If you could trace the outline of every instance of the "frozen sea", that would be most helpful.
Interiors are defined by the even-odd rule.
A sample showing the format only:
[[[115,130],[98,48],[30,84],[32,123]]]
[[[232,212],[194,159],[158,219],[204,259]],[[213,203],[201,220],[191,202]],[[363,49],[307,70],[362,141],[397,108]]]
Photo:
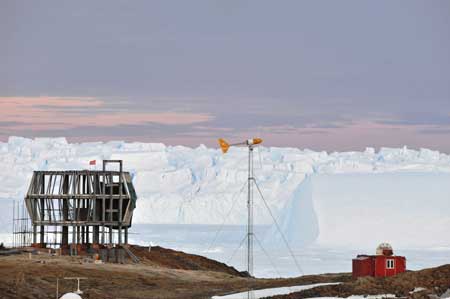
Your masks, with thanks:
[[[246,243],[241,244],[246,234],[246,226],[234,225],[221,226],[217,225],[175,224],[134,224],[130,230],[129,243],[145,246],[160,246],[203,256],[231,265],[240,271],[246,271]],[[272,278],[279,277],[292,277],[309,274],[335,273],[342,272],[351,272],[353,258],[358,254],[375,254],[375,248],[371,249],[352,247],[330,247],[312,244],[307,246],[291,246],[300,268],[298,268],[286,247],[282,243],[270,244],[270,240],[264,240],[265,236],[271,235],[270,226],[260,226],[255,226],[255,235],[261,242],[254,240],[254,273],[256,277]],[[418,270],[450,263],[450,247],[412,248],[400,248],[394,248],[396,254],[406,256],[407,260],[407,269],[412,270]],[[11,232],[3,230],[0,234],[0,240],[8,245],[11,239]]]
[[[238,251],[237,249],[246,234],[246,226],[224,226],[216,239],[216,235],[221,226],[215,225],[165,225],[137,224],[131,229],[130,242],[146,246],[150,244],[162,246],[208,257],[228,264],[241,271],[246,270],[246,248],[244,243]],[[375,248],[371,251],[364,248],[340,247],[333,248],[314,245],[303,247],[292,247],[295,256],[302,269],[297,268],[288,250],[281,244],[271,244],[277,246],[271,246],[267,240],[263,240],[270,230],[270,226],[256,226],[255,231],[256,237],[262,241],[263,250],[255,240],[254,259],[254,272],[257,277],[292,277],[304,274],[313,274],[347,272],[351,272],[352,260],[357,254],[375,254]],[[406,248],[394,248],[396,254],[407,256],[407,269],[416,270],[450,263],[450,248],[438,247],[436,248]]]

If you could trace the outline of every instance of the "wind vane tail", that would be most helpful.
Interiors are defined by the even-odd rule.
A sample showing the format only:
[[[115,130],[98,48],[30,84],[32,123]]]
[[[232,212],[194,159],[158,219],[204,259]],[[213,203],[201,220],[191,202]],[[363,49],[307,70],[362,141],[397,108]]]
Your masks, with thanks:
[[[219,139],[218,141],[223,153],[227,153],[228,150],[230,146],[229,142],[228,144],[224,139]]]

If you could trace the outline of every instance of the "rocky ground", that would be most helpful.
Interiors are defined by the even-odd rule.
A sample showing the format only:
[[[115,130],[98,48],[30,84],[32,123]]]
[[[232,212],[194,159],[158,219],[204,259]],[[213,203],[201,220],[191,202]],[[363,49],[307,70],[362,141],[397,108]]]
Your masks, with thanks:
[[[291,294],[271,297],[271,299],[298,299],[316,297],[347,297],[353,295],[368,295],[393,294],[398,297],[415,298],[413,299],[426,298],[437,298],[446,292],[450,287],[450,265],[445,265],[440,267],[421,270],[422,271],[410,271],[392,277],[384,278],[380,278],[366,277],[348,281],[339,285],[328,286],[324,286]],[[421,288],[421,291],[411,292],[417,288]]]
[[[202,257],[160,247],[154,247],[149,251],[148,247],[131,246],[130,250],[140,259],[140,263],[134,264],[130,260],[124,264],[95,264],[92,258],[84,256],[73,257],[67,256],[55,256],[43,251],[35,255],[27,252],[16,254],[7,254],[9,250],[2,250],[3,255],[0,255],[0,299],[21,298],[55,298],[56,288],[56,281],[58,277],[60,294],[75,290],[76,282],[62,279],[66,277],[87,277],[81,283],[81,288],[84,292],[83,299],[95,298],[133,299],[142,298],[209,298],[214,295],[222,295],[254,289],[258,289],[318,283],[343,282],[339,285],[323,286],[287,295],[271,297],[278,299],[296,299],[318,297],[347,297],[353,295],[367,295],[394,294],[399,297],[417,299],[441,296],[450,286],[450,265],[413,272],[408,272],[389,278],[373,278],[369,277],[353,280],[350,274],[329,274],[305,276],[289,279],[256,279],[225,264]],[[420,287],[424,290],[412,293],[414,289]]]
[[[94,298],[134,299],[141,298],[208,298],[212,296],[244,291],[250,288],[256,289],[316,283],[348,281],[352,278],[347,274],[310,275],[292,279],[257,279],[251,278],[233,268],[221,263],[203,257],[154,246],[151,251],[144,247],[132,246],[130,250],[142,260],[139,264],[128,263],[124,264],[95,264],[91,258],[85,257],[53,256],[47,253],[42,252],[36,255],[25,253],[17,255],[0,255],[0,299],[21,298],[39,299],[50,298],[55,298],[57,277],[59,277],[59,284],[60,294],[75,290],[76,282],[62,279],[66,277],[87,277],[81,283],[81,289],[85,292],[83,298],[87,299]]]

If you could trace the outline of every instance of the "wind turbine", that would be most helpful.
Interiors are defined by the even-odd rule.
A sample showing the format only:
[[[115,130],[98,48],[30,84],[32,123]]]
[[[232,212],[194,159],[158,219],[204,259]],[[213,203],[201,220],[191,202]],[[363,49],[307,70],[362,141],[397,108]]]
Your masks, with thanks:
[[[254,206],[253,197],[253,184],[255,183],[253,161],[253,151],[254,147],[255,147],[264,141],[260,138],[254,138],[238,143],[230,144],[223,139],[219,139],[218,141],[223,153],[226,154],[231,146],[244,146],[248,147],[248,185],[247,183],[248,189],[247,203],[248,213],[247,236],[247,270],[250,276],[253,276],[253,241],[254,237],[253,224],[253,204]]]

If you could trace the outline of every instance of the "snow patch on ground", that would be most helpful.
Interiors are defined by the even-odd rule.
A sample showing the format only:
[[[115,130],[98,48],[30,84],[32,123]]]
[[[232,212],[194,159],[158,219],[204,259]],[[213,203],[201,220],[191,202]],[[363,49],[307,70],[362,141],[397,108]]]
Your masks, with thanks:
[[[251,294],[250,298],[258,299],[261,298],[271,296],[289,294],[295,292],[311,289],[321,286],[332,285],[336,285],[341,283],[319,283],[317,284],[305,285],[297,286],[285,287],[265,289],[260,290],[250,291]],[[248,296],[249,292],[243,292],[222,296],[213,296],[212,299],[244,299],[249,298]]]
[[[346,298],[348,299],[389,299],[398,298],[393,294],[382,294],[378,295],[369,295],[365,296],[357,295],[353,295]],[[307,298],[310,299],[343,299],[340,297],[315,297],[313,298]]]

